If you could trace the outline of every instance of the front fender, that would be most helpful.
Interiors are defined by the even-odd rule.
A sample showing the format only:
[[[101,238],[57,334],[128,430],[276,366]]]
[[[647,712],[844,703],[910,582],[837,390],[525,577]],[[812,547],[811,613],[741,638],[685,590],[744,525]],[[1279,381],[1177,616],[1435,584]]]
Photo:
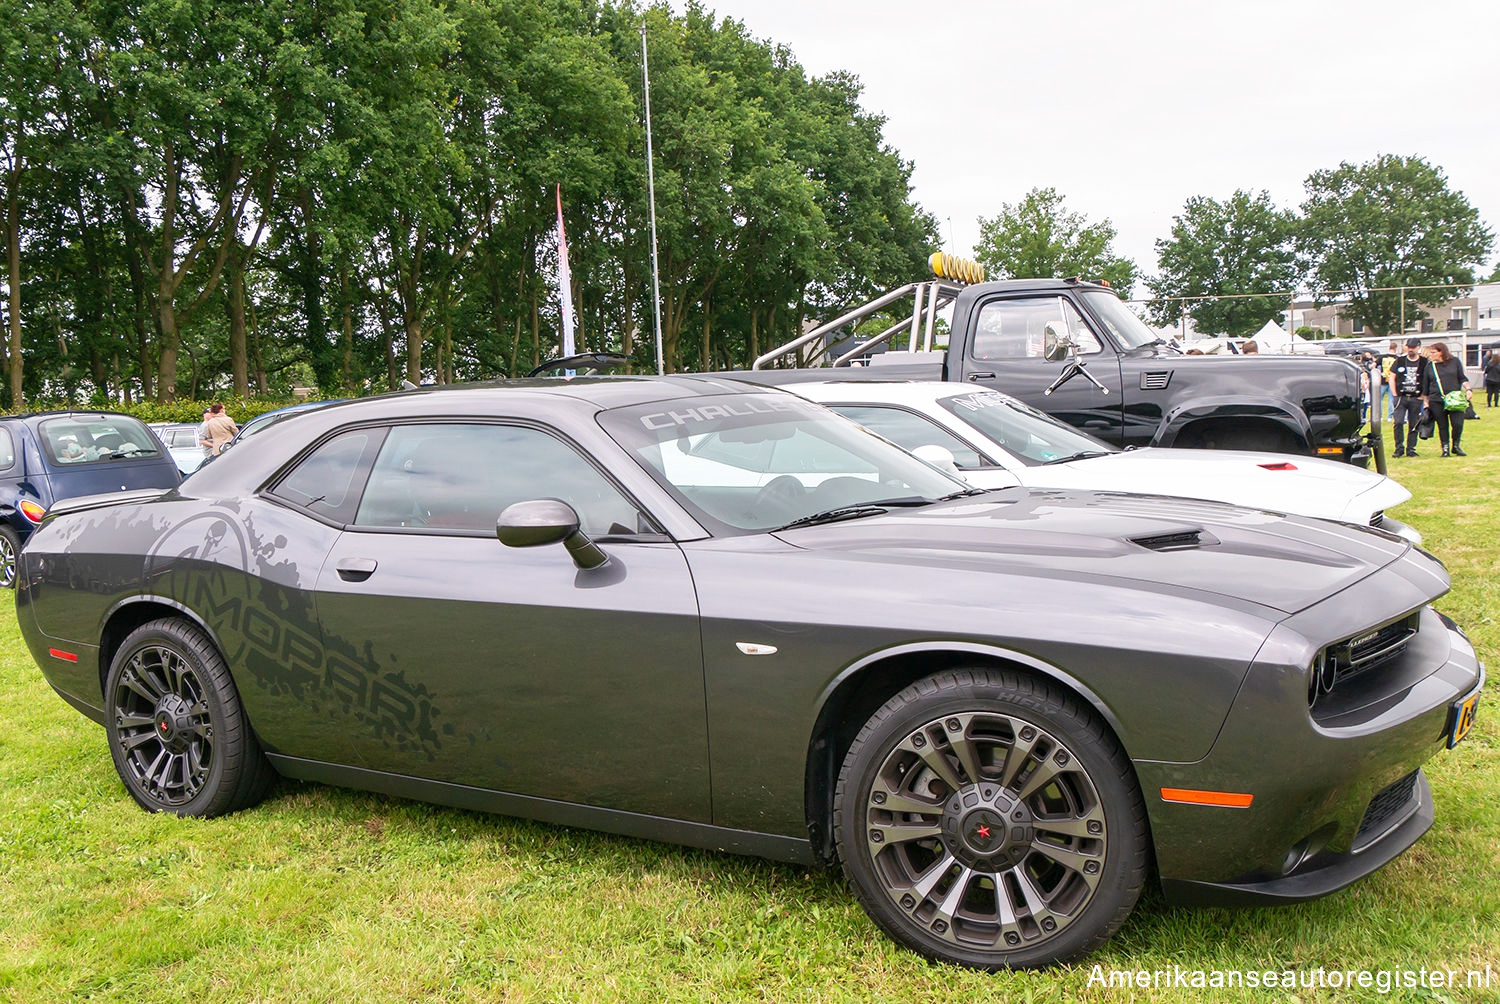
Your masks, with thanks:
[[[885,647],[869,653],[847,666],[829,681],[816,700],[812,720],[809,724],[809,740],[816,736],[823,723],[825,708],[836,693],[869,667],[896,658],[929,653],[947,656],[955,653],[968,654],[1011,662],[1060,683],[1086,700],[1105,721],[1117,737],[1124,734],[1121,723],[1111,708],[1096,692],[1070,673],[1042,659],[1007,647],[964,641],[933,639]]]
[[[1284,429],[1305,445],[1311,444],[1313,438],[1311,424],[1302,409],[1289,405],[1284,401],[1269,397],[1259,398],[1236,395],[1198,398],[1179,403],[1165,413],[1152,441],[1153,446],[1171,447],[1183,430],[1195,422],[1210,419],[1253,419],[1272,422]]]

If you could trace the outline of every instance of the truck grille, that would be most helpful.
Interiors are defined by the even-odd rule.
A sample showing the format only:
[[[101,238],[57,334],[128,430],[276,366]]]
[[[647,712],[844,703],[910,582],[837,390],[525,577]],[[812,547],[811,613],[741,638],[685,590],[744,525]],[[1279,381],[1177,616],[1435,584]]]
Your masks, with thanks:
[[[1368,805],[1350,849],[1356,853],[1364,850],[1406,819],[1417,808],[1416,789],[1418,771],[1414,771],[1378,792]]]

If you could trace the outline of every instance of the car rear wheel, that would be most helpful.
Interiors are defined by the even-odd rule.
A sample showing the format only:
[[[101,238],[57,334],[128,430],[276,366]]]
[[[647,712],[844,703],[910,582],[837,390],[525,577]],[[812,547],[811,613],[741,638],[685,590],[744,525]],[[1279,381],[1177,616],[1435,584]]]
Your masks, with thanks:
[[[9,526],[0,526],[0,588],[14,588],[16,584],[18,557],[21,547],[18,536]]]
[[[895,940],[931,958],[987,969],[1046,965],[1080,956],[1100,946],[1125,921],[1143,888],[1147,858],[1147,831],[1144,805],[1129,760],[1097,716],[1078,697],[1047,683],[1005,670],[957,670],[922,679],[893,697],[868,720],[846,755],[835,792],[834,826],[839,856],[859,900],[875,922]]]
[[[105,685],[109,746],[117,770],[133,798],[146,809],[185,816],[212,817],[252,806],[263,798],[275,776],[249,726],[226,663],[204,631],[182,618],[161,618],[133,630],[115,654]]]

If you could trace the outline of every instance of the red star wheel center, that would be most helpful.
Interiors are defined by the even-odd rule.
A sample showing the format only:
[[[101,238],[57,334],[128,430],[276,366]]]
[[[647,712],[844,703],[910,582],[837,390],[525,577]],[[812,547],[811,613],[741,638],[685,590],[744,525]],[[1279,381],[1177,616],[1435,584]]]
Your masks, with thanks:
[[[990,837],[990,828],[986,825],[980,825],[976,831],[976,836],[983,839],[986,839]]]

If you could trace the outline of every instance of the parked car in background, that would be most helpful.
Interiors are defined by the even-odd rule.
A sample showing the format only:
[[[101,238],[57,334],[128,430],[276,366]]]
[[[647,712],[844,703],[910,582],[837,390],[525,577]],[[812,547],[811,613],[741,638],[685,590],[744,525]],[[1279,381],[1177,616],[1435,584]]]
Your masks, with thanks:
[[[128,415],[104,412],[50,412],[0,417],[0,587],[14,586],[17,555],[45,514],[56,502],[81,496],[149,488],[168,489],[181,483],[181,473],[146,425]]]
[[[1470,731],[1484,673],[1462,631],[1431,606],[1450,586],[1440,562],[1392,534],[1218,504],[1090,491],[970,488],[818,404],[724,378],[557,379],[427,390],[350,402],[282,422],[204,467],[178,490],[61,503],[20,556],[17,618],[30,651],[61,698],[102,726],[125,791],[147,810],[207,818],[256,804],[277,775],[797,862],[839,864],[874,922],[903,944],[934,958],[979,967],[1047,965],[1095,950],[1123,923],[1150,879],[1175,903],[1288,903],[1342,889],[1403,853],[1434,823],[1433,799],[1420,767]],[[1444,874],[1440,847],[1408,866]]]
[[[1150,448],[1121,450],[1001,393],[946,382],[833,381],[790,384],[784,389],[825,405],[940,466],[951,465],[969,483],[986,490],[1018,484],[1040,488],[1079,488],[1204,499],[1373,527],[1421,543],[1420,533],[1390,516],[1388,511],[1411,498],[1410,492],[1393,479],[1344,462],[1266,453]]]
[[[221,452],[227,451],[264,431],[272,425],[297,414],[341,402],[348,399],[334,399],[302,402],[257,415],[243,424],[236,435],[223,448]]]
[[[202,464],[207,455],[197,441],[201,425],[189,423],[154,423],[149,426],[166,447],[183,476],[190,474]]]

